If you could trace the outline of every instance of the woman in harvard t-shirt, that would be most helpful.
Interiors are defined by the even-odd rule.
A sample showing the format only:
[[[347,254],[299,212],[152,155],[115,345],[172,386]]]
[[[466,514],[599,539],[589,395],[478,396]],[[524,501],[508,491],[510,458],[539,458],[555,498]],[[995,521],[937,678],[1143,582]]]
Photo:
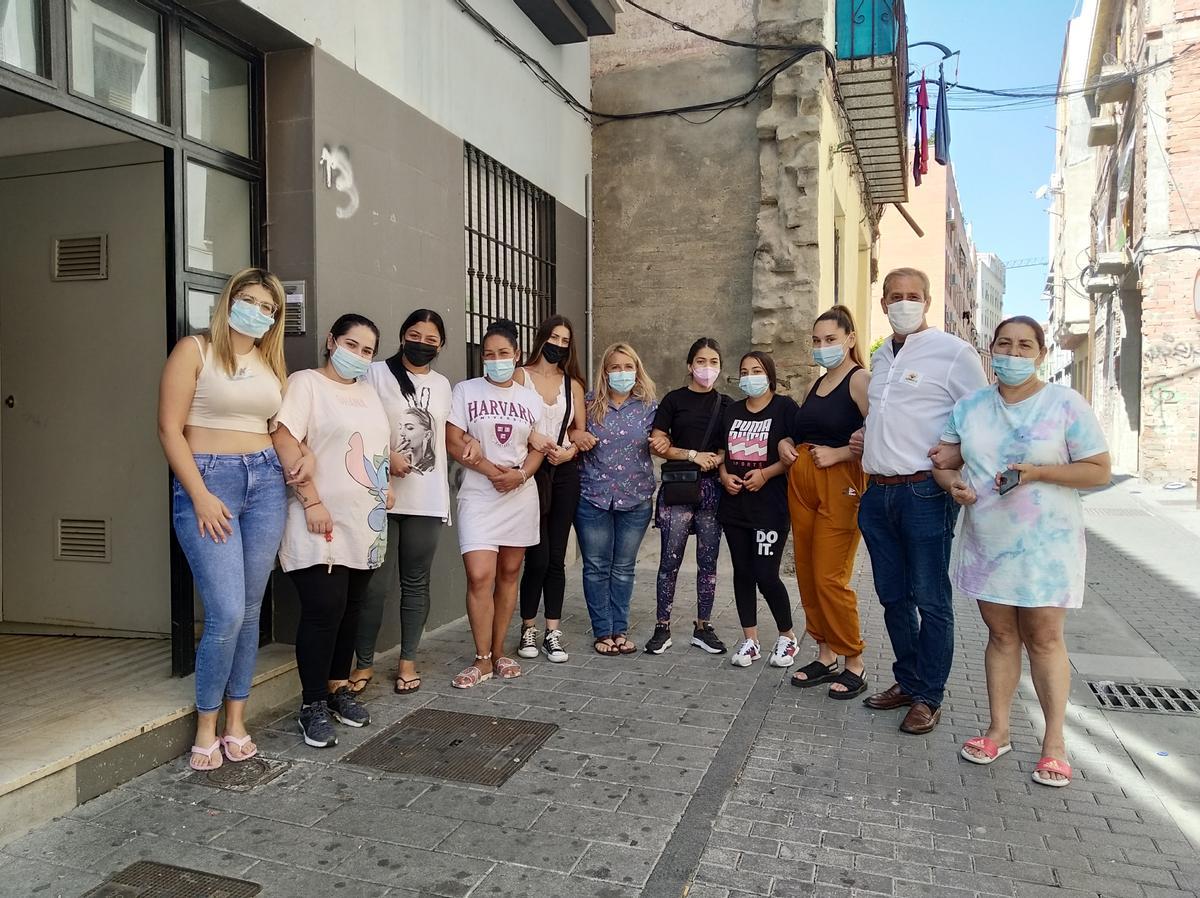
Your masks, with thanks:
[[[539,543],[540,508],[534,475],[544,456],[529,449],[529,438],[544,416],[545,404],[536,391],[512,381],[519,354],[516,324],[502,319],[490,324],[481,343],[485,376],[458,383],[453,390],[447,429],[448,454],[467,469],[458,493],[458,533],[468,585],[467,609],[476,648],[474,663],[452,679],[453,687],[467,689],[496,675],[505,680],[520,676],[521,670],[516,661],[504,655],[504,638],[515,608],[519,575],[526,547]],[[474,456],[468,451],[470,439],[482,446],[482,457]]]

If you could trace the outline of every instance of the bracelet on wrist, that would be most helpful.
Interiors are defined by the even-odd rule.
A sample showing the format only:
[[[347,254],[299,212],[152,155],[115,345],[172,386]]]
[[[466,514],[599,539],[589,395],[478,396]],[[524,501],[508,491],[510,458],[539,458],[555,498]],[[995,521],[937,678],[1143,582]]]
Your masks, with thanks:
[[[304,509],[307,510],[318,505],[323,504],[321,500],[317,500],[304,505],[303,506]]]

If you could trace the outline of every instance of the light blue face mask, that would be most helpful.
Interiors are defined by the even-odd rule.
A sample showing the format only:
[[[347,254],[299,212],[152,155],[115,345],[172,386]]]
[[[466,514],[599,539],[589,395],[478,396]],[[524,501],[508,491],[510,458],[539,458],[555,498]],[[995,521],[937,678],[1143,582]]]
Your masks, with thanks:
[[[1035,375],[1037,363],[1035,359],[1022,357],[1003,355],[994,355],[992,361],[993,371],[1001,383],[1010,386],[1017,386],[1023,384]]]
[[[487,379],[498,384],[506,383],[511,380],[515,371],[516,363],[515,359],[484,360],[484,372]]]
[[[815,348],[813,352],[814,358],[817,363],[827,369],[832,369],[841,364],[845,357],[845,350],[844,345],[840,344],[836,346],[828,346]]]
[[[370,360],[363,357],[338,344],[330,357],[331,362],[336,372],[342,377],[346,379],[354,380],[365,375],[370,367]]]
[[[769,377],[765,374],[755,374],[740,377],[739,382],[739,388],[750,397],[759,397],[766,393],[769,388]]]
[[[623,395],[629,393],[633,388],[636,382],[636,373],[631,371],[617,371],[608,373],[607,378],[610,389],[619,394]]]
[[[234,302],[230,310],[229,325],[232,329],[239,333],[257,340],[262,338],[276,322],[274,318],[263,313],[256,304],[243,300],[239,300]]]

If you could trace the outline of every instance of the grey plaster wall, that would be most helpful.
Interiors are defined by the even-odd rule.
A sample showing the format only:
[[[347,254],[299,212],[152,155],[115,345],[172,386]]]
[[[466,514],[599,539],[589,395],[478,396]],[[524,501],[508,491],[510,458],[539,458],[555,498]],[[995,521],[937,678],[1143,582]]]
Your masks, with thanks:
[[[586,337],[587,332],[586,309],[588,280],[587,263],[587,220],[559,201],[556,205],[556,310],[570,319],[576,331],[577,349],[586,376],[592,364],[587,356]]]
[[[697,336],[717,336],[729,357],[746,350],[750,344],[752,269],[756,243],[755,223],[760,197],[756,107],[727,111],[708,125],[693,125],[674,117],[615,122],[596,129],[593,145],[595,227],[593,267],[596,353],[615,340],[627,340],[639,351],[662,393],[683,383],[686,349]],[[758,75],[756,54],[746,51],[628,55],[623,65],[596,71],[593,87],[593,106],[608,111],[643,110],[727,96],[752,83]],[[726,373],[736,377],[735,359],[726,358]]]

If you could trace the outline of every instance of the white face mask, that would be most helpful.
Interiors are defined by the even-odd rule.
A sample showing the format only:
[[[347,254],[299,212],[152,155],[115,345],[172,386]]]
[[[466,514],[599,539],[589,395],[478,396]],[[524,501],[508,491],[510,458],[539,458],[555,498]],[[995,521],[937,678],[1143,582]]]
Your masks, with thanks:
[[[925,303],[920,301],[903,300],[889,304],[887,308],[887,317],[894,332],[898,335],[905,336],[915,332],[920,328],[925,316]]]

